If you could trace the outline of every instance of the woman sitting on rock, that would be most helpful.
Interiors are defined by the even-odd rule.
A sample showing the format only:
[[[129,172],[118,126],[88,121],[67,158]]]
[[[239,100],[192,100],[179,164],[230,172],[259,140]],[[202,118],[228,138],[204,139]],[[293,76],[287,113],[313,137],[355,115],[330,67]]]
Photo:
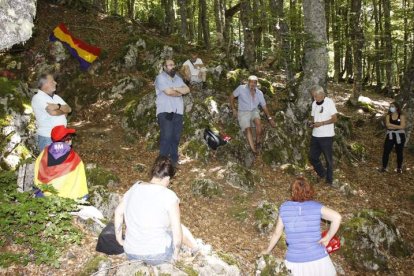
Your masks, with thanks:
[[[193,253],[199,249],[196,241],[188,229],[180,223],[180,218],[179,199],[175,193],[168,188],[171,179],[174,175],[174,168],[172,162],[168,157],[160,156],[156,160],[151,171],[152,179],[148,182],[138,182],[131,187],[126,193],[120,203],[115,212],[115,228],[116,238],[119,243],[124,246],[125,252],[130,260],[141,260],[151,265],[156,265],[167,262],[173,262],[177,259],[182,243],[191,249]],[[122,237],[122,228],[124,217],[126,226],[125,241]]]
[[[302,275],[311,276],[325,276],[336,275],[335,269],[325,247],[338,230],[341,221],[341,217],[339,213],[322,205],[321,203],[312,200],[314,193],[313,187],[309,183],[304,177],[298,177],[291,186],[292,199],[283,203],[279,210],[279,217],[277,223],[276,228],[267,248],[261,254],[270,254],[282,235],[283,229],[285,228],[287,247],[287,252],[285,262],[286,266],[294,276]],[[331,222],[330,228],[325,237],[321,238],[321,218]]]

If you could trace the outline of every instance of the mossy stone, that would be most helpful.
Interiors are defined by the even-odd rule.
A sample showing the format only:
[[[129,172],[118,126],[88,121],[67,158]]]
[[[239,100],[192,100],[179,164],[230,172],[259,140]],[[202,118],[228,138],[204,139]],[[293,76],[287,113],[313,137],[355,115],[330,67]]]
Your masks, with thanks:
[[[276,205],[272,203],[265,201],[264,201],[259,204],[254,213],[255,223],[257,230],[261,233],[267,233],[271,231],[276,221],[278,214],[278,209]]]
[[[192,193],[196,195],[200,195],[205,197],[212,198],[213,196],[220,195],[221,193],[221,189],[219,185],[213,181],[209,179],[196,179],[191,183]]]
[[[97,168],[87,169],[86,171],[86,175],[88,182],[89,186],[102,186],[107,187],[107,185],[111,182],[119,183],[119,178],[114,174],[112,172],[101,167],[95,167]]]
[[[403,240],[395,226],[385,212],[378,210],[362,210],[356,214],[352,219],[344,223],[340,230],[340,235],[344,244],[343,250],[340,251],[353,268],[362,271],[389,271],[388,254],[397,257],[405,257],[411,255],[411,250]]]
[[[219,258],[225,262],[229,265],[234,265],[238,267],[239,267],[239,262],[230,254],[221,251],[217,251],[219,252],[216,252]]]

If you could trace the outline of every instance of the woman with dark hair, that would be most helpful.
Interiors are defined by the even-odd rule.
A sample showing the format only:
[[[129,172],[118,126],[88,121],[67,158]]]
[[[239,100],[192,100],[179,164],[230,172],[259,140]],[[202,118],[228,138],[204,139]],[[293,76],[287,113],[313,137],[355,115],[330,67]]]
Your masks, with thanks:
[[[291,271],[292,275],[297,276],[301,275],[306,276],[325,276],[336,275],[335,269],[325,247],[338,230],[341,220],[341,215],[337,212],[324,206],[320,203],[312,200],[314,193],[313,187],[310,184],[304,177],[298,177],[291,186],[292,199],[283,203],[279,210],[279,216],[276,227],[266,250],[262,251],[262,254],[270,254],[272,250],[279,240],[285,227],[287,247],[287,252],[285,262],[286,267]],[[331,222],[329,230],[325,236],[321,239],[321,218]]]
[[[403,153],[406,138],[405,137],[406,117],[402,112],[400,106],[395,102],[390,104],[388,115],[386,115],[385,124],[387,129],[383,152],[382,163],[382,167],[379,172],[384,172],[386,171],[389,159],[389,156],[394,146],[395,146],[397,157],[397,173],[402,173]]]
[[[175,172],[172,162],[168,157],[161,156],[156,159],[151,171],[151,179],[148,183],[139,181],[128,190],[121,201],[115,212],[115,232],[117,241],[124,246],[124,250],[130,260],[141,260],[151,265],[156,265],[177,260],[182,243],[191,249],[193,253],[199,250],[197,243],[189,230],[181,224],[180,219],[179,199],[175,193],[168,188],[169,183]],[[126,224],[125,241],[122,236],[122,227],[124,219]]]

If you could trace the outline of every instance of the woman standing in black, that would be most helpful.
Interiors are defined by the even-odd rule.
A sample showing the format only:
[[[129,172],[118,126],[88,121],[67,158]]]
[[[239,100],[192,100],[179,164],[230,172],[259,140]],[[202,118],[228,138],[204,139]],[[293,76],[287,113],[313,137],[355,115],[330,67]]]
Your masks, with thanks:
[[[390,104],[389,112],[386,117],[385,123],[387,130],[383,151],[382,164],[381,172],[385,172],[388,164],[389,156],[395,144],[395,146],[397,157],[397,173],[402,173],[403,154],[403,150],[405,143],[405,135],[406,119],[405,115],[401,111],[400,106],[395,102]]]

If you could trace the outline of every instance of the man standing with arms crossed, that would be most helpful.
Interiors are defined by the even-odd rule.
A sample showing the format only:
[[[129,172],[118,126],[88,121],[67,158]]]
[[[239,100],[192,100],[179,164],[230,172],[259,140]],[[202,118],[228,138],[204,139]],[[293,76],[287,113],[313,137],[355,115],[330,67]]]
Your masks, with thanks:
[[[156,99],[156,112],[158,123],[160,127],[160,155],[170,157],[175,167],[178,165],[178,148],[181,134],[183,127],[183,121],[184,105],[182,96],[190,92],[190,89],[185,84],[181,78],[176,74],[174,61],[170,59],[166,59],[163,65],[163,71],[157,76],[155,81]]]
[[[51,74],[41,74],[38,80],[38,92],[33,97],[31,103],[35,116],[38,129],[37,130],[38,145],[40,152],[47,146],[52,143],[51,136],[51,131],[55,126],[62,125],[67,126],[67,115],[72,111],[69,105],[59,96],[55,94],[57,84],[54,78]]]

